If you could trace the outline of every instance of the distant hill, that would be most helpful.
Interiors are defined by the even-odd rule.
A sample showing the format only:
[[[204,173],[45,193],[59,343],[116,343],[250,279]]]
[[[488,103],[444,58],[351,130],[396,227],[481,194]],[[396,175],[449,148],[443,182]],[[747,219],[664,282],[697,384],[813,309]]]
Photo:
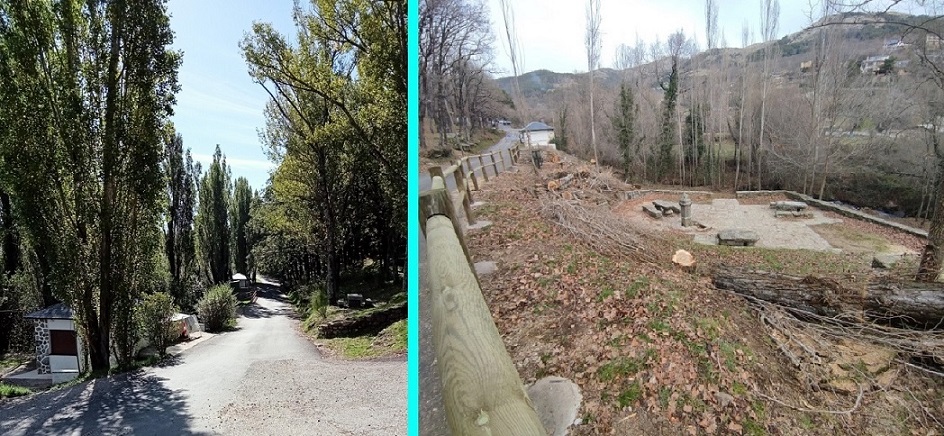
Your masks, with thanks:
[[[932,17],[889,13],[868,14],[862,13],[848,13],[829,16],[810,27],[767,44],[760,43],[743,48],[724,48],[701,52],[681,65],[683,71],[690,71],[689,65],[698,65],[702,68],[715,68],[720,66],[722,57],[737,61],[746,55],[751,62],[763,62],[765,45],[776,44],[779,56],[771,71],[775,74],[795,70],[800,62],[811,59],[818,26],[826,24],[840,28],[850,50],[861,58],[882,53],[884,43],[888,40],[904,39],[907,43],[909,36],[905,34],[906,26],[898,23],[918,24],[926,21]],[[576,81],[587,80],[587,73],[560,73],[542,69],[523,74],[519,78],[522,94],[530,100],[539,101],[546,95],[561,87]],[[609,68],[601,68],[595,77],[603,88],[613,88],[618,87],[622,72]],[[500,88],[511,95],[514,86],[512,77],[502,77],[497,80]],[[638,68],[650,68],[649,64]]]

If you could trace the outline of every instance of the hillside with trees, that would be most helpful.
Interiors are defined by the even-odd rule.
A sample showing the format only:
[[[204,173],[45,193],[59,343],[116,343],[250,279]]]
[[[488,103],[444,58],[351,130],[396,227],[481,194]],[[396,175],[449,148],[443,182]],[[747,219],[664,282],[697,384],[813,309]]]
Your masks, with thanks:
[[[622,169],[626,180],[732,189],[792,189],[820,197],[924,219],[930,218],[936,162],[929,151],[932,146],[929,125],[939,124],[929,99],[916,97],[939,91],[929,83],[925,59],[937,59],[941,54],[940,44],[927,32],[912,27],[929,21],[930,17],[881,12],[835,12],[795,34],[759,42],[750,28],[742,29],[739,49],[716,39],[677,32],[663,41],[637,41],[620,47],[609,68],[594,69],[597,100],[593,107],[606,116],[595,124],[601,163]],[[558,73],[540,70],[496,80],[502,90],[511,94],[517,85],[534,118],[547,120],[558,129],[558,140],[579,156],[592,158],[587,73]],[[668,92],[672,79],[678,82],[673,96]],[[880,57],[878,69],[869,57]],[[626,127],[632,126],[633,137],[626,136]],[[707,47],[697,45],[695,40],[708,41]]]

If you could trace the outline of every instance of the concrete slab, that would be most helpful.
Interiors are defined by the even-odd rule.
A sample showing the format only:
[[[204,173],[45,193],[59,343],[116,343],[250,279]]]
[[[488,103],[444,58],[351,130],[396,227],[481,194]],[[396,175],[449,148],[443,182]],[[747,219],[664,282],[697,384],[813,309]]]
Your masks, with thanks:
[[[563,436],[567,434],[569,428],[574,424],[582,400],[582,396],[578,386],[569,380],[561,377],[550,376],[541,379],[527,386],[526,390],[548,435]]]
[[[38,369],[26,370],[24,366],[20,368],[2,378],[3,383],[34,389],[46,389],[54,384],[52,374],[39,374]]]

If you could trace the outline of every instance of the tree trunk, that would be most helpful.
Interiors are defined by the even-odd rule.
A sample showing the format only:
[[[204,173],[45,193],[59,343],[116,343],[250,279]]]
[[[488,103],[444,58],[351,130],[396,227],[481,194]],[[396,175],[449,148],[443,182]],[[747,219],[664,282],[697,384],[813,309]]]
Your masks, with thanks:
[[[944,274],[942,274],[942,264],[944,264],[944,253],[941,252],[944,247],[944,195],[940,195],[944,192],[944,159],[939,158],[938,163],[938,167],[936,196],[931,224],[928,232],[927,243],[922,254],[920,265],[916,276],[916,280],[924,282],[942,281]]]
[[[862,290],[848,288],[833,279],[810,276],[799,277],[761,271],[731,268],[720,268],[713,273],[712,281],[716,287],[807,312],[830,317],[847,312],[861,312],[866,320],[883,323],[890,323],[918,328],[934,328],[939,326],[944,318],[944,285],[932,283],[880,281],[872,281]]]

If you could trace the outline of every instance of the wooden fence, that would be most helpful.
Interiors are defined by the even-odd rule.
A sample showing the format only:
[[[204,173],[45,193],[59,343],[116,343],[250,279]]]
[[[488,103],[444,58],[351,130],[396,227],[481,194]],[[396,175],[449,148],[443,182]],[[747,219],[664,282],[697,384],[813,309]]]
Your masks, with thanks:
[[[485,301],[467,249],[450,192],[446,189],[445,176],[454,175],[457,191],[471,225],[475,222],[471,214],[471,194],[465,178],[470,177],[477,190],[475,171],[490,164],[498,175],[493,152],[490,163],[485,163],[481,156],[464,158],[445,171],[432,172],[432,188],[420,194],[420,221],[427,243],[427,275],[431,301],[432,342],[443,384],[442,388],[445,413],[453,435],[527,435],[544,436],[546,432],[526,392],[516,369],[506,349]],[[465,173],[463,160],[479,158],[479,166]],[[509,151],[511,162],[517,161],[517,148]]]
[[[508,149],[504,149],[489,153],[471,156],[467,156],[457,160],[456,163],[444,170],[438,166],[431,167],[429,171],[431,178],[440,177],[445,181],[451,176],[455,182],[458,198],[469,225],[474,225],[476,221],[470,205],[475,202],[472,197],[472,191],[479,191],[479,181],[477,173],[479,173],[485,182],[489,181],[488,168],[492,169],[493,178],[499,174],[499,164],[502,172],[507,171],[505,155],[512,166],[517,163],[520,151],[520,146],[516,145]],[[421,227],[425,226],[425,222],[421,222]]]

